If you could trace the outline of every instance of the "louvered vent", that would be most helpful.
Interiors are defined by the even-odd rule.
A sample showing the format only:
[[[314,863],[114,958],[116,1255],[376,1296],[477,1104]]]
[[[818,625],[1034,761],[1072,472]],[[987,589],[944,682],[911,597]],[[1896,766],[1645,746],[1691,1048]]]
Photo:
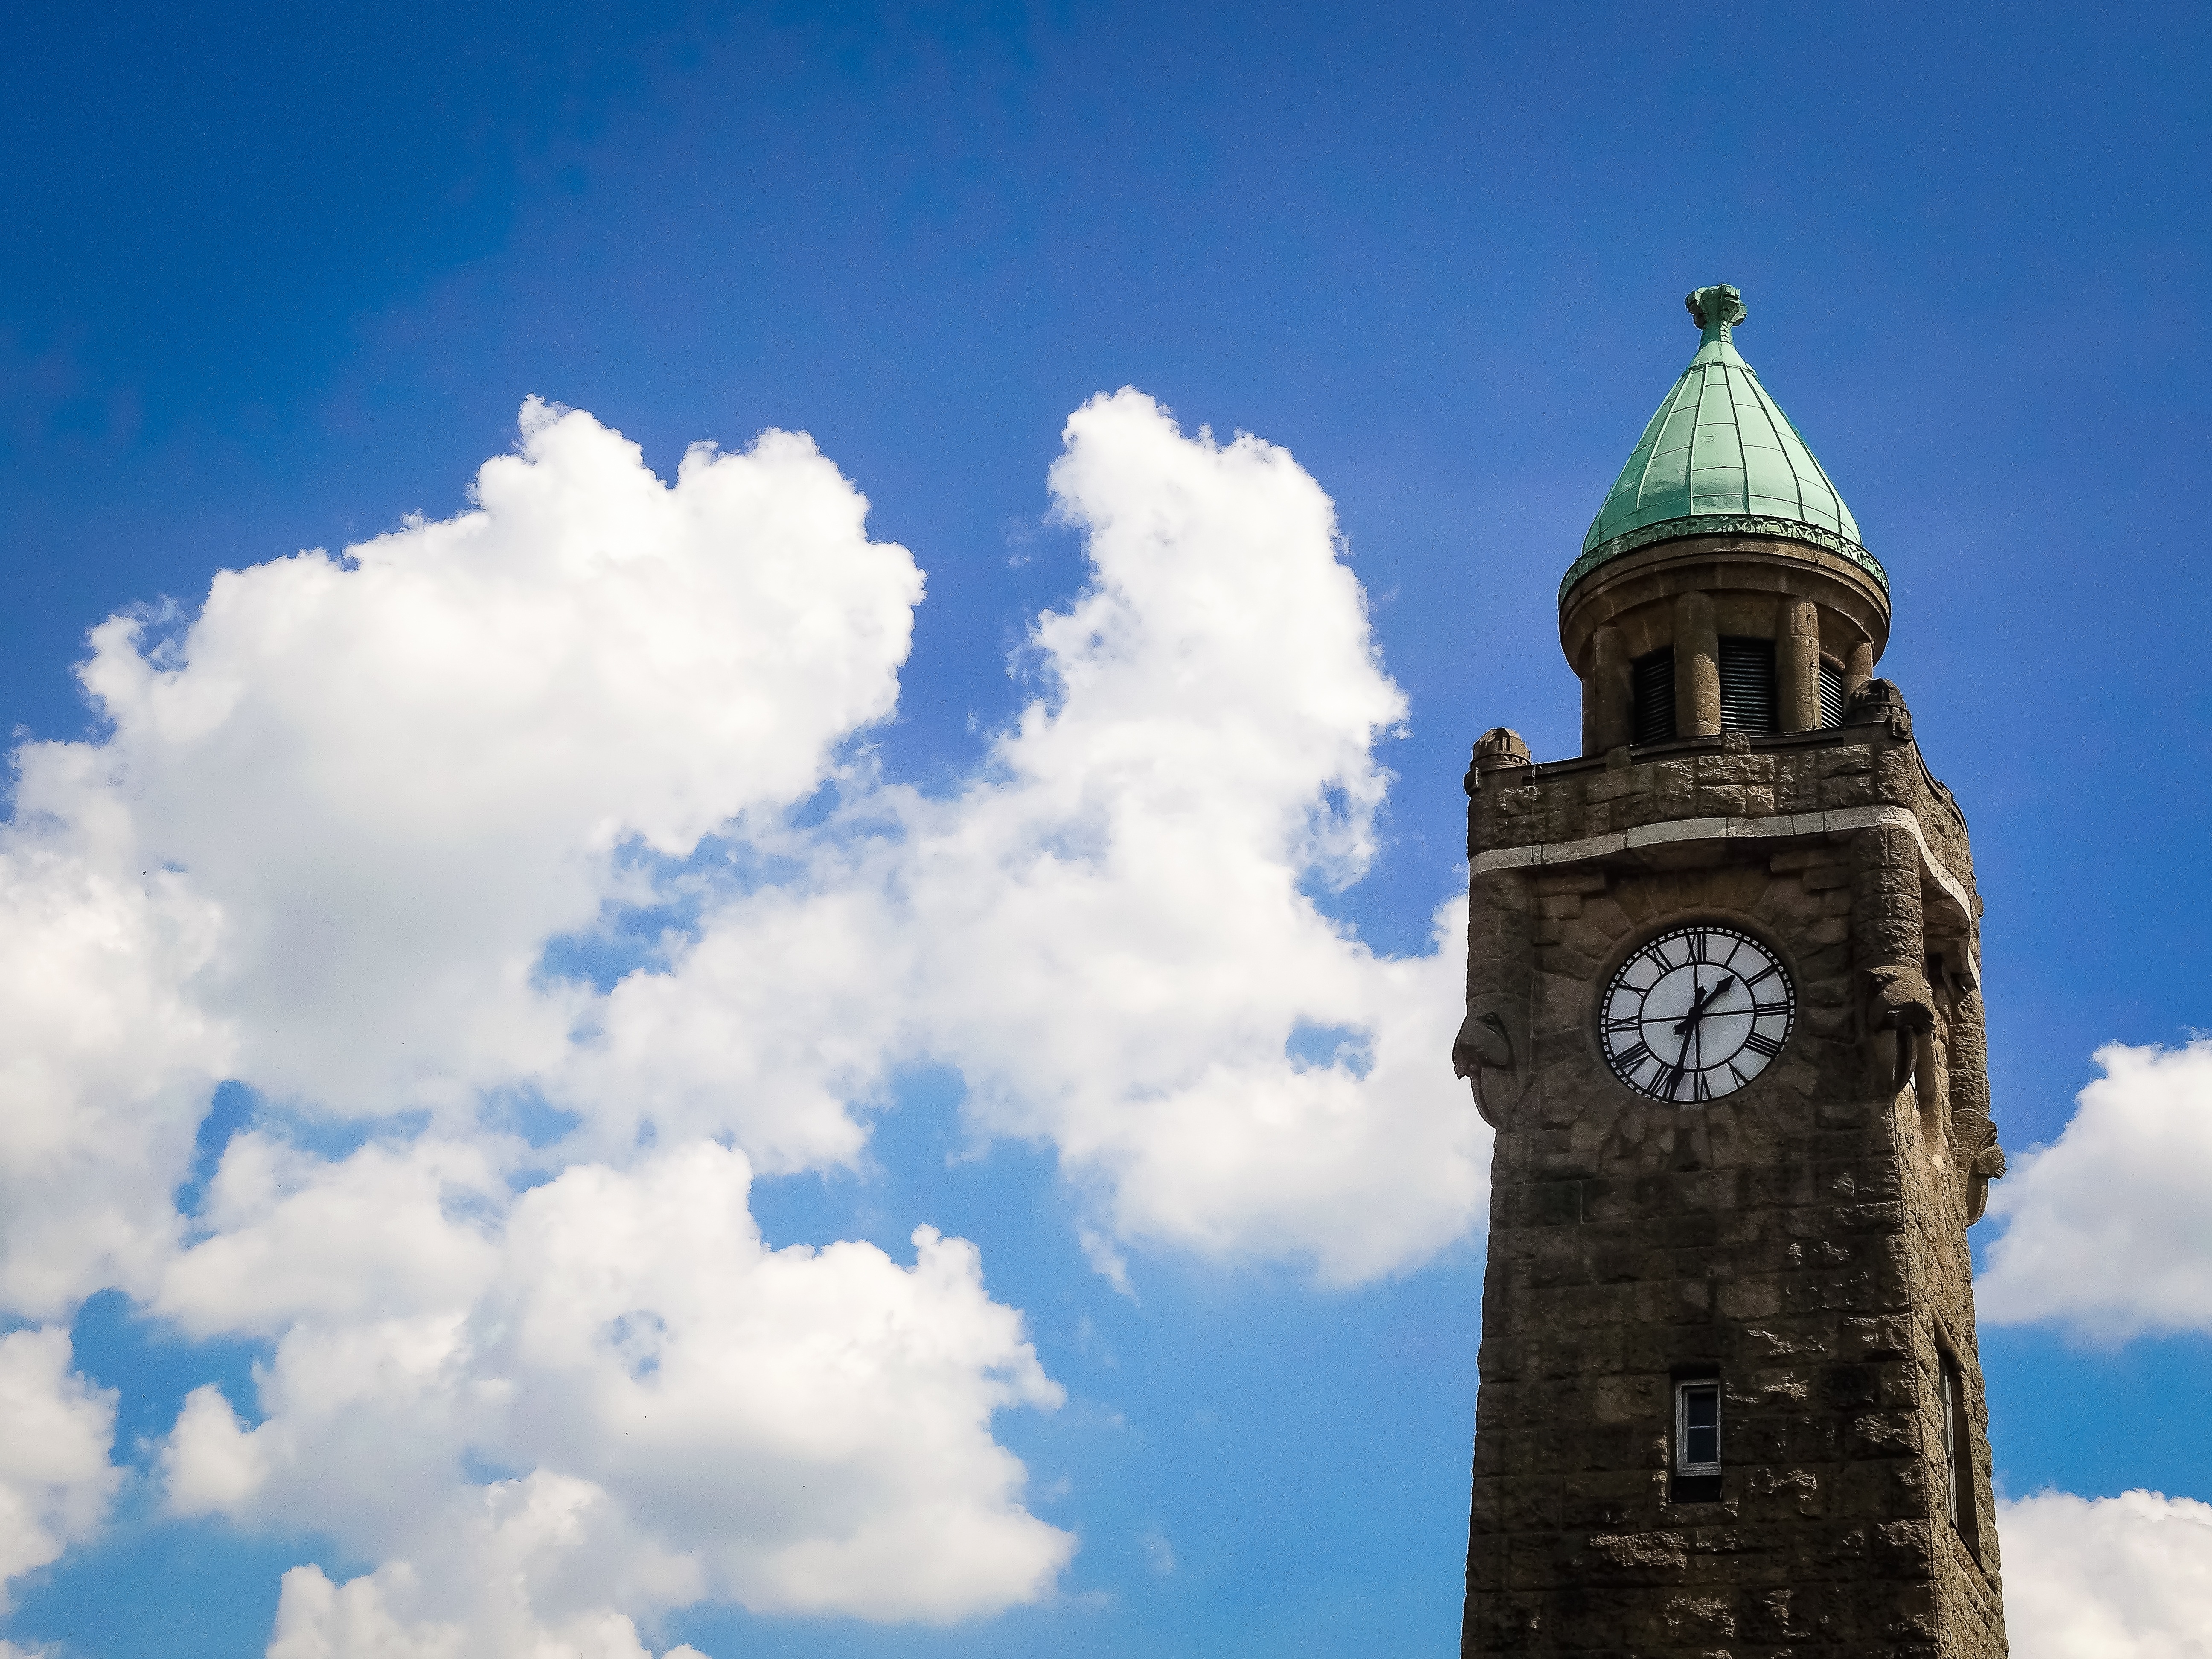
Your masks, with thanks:
[[[1718,666],[1723,731],[1769,733],[1777,730],[1774,647],[1771,641],[1725,637],[1719,641]]]
[[[1676,735],[1673,653],[1669,647],[1638,658],[1632,665],[1635,744],[1642,744],[1670,740]]]
[[[1839,727],[1844,722],[1844,682],[1841,672],[1823,661],[1819,665],[1819,688],[1820,721],[1824,727]]]

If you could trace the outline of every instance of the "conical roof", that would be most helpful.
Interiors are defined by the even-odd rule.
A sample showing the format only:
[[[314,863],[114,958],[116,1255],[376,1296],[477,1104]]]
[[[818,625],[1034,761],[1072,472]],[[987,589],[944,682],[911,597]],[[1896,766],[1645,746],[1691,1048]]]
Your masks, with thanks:
[[[1700,347],[1650,421],[1589,529],[1582,552],[1562,583],[1561,596],[1597,565],[1640,547],[1692,534],[1747,533],[1796,538],[1854,561],[1887,589],[1887,577],[1860,543],[1856,521],[1815,457],[1732,343],[1731,330],[1748,314],[1736,288],[1721,285],[1698,289],[1686,297],[1687,308],[1702,330]]]

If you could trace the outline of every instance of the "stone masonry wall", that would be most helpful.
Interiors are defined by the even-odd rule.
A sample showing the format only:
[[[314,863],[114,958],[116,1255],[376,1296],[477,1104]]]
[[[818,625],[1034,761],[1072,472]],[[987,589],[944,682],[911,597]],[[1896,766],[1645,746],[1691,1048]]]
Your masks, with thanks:
[[[1822,1653],[1990,1659],[2005,1653],[1983,1396],[1972,1326],[1965,1159],[1944,1104],[1948,1066],[1982,1089],[1971,917],[1931,878],[1904,830],[1706,837],[1614,848],[1570,862],[1480,860],[1539,842],[1551,848],[1666,823],[1903,805],[1973,906],[1964,822],[1921,763],[1901,711],[1887,722],[1782,738],[1724,738],[1472,776],[1469,1006],[1499,1011],[1511,1063],[1480,1068],[1485,1108],[1497,1121],[1463,1650],[1468,1654],[1752,1656]],[[1698,918],[1747,927],[1779,948],[1798,988],[1798,1021],[1780,1057],[1748,1088],[1696,1109],[1647,1101],[1612,1079],[1593,1036],[1598,988],[1626,952],[1663,926]],[[1672,1479],[1672,1383],[1680,1376],[1717,1373],[1723,1385],[1723,1473],[1717,1498]],[[1867,991],[1870,966],[1919,965],[1923,917],[1929,951],[1964,945],[1929,967],[1934,1029],[1922,1036],[1882,1026]],[[1965,1528],[1946,1518],[1939,1379],[1947,1353],[1964,1387],[1974,1474]],[[1900,1085],[1898,1043],[1919,1042],[1911,1083]]]

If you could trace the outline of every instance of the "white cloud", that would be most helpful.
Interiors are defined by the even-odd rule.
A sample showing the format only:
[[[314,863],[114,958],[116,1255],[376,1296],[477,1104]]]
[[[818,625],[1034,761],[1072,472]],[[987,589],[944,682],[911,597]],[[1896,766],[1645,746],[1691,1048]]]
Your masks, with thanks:
[[[267,1092],[349,1113],[474,1104],[476,1088],[511,1085],[559,1063],[582,996],[532,984],[547,939],[593,924],[604,902],[645,890],[623,878],[618,848],[679,858],[736,814],[799,799],[823,778],[835,744],[891,711],[922,579],[904,549],[866,538],[866,501],[803,436],[770,432],[742,455],[695,447],[665,486],[620,434],[534,401],[523,410],[521,453],[487,462],[473,487],[479,509],[441,523],[416,522],[333,557],[318,551],[220,575],[182,640],[150,646],[139,622],[118,617],[99,628],[82,679],[114,727],[100,744],[34,744],[20,750],[19,817],[51,825],[47,840],[99,848],[131,872],[173,865],[222,912],[222,950],[203,972],[207,1001],[238,1014],[236,1072]],[[759,1152],[802,1163],[858,1144],[849,1125],[751,1123]]]
[[[410,1564],[397,1561],[337,1585],[313,1565],[294,1568],[284,1575],[268,1659],[478,1659],[484,1655],[559,1656],[561,1659],[653,1659],[630,1617],[603,1606],[547,1617],[534,1605],[530,1587],[552,1582],[593,1539],[594,1496],[580,1483],[537,1477],[489,1496],[482,1513],[443,1541],[459,1547],[468,1566],[483,1574],[460,1609],[447,1607]],[[685,1644],[665,1650],[661,1659],[705,1659]]]
[[[1077,1176],[1100,1182],[1117,1232],[1218,1253],[1311,1257],[1328,1279],[1359,1279],[1424,1259],[1468,1228],[1483,1195],[1489,1139],[1443,1060],[1460,1016],[1463,903],[1444,908],[1433,953],[1413,961],[1381,961],[1318,910],[1307,889],[1364,871],[1388,779],[1372,750],[1405,716],[1404,697],[1379,666],[1359,586],[1341,559],[1332,503],[1286,452],[1246,435],[1225,446],[1184,437],[1150,400],[1127,391],[1078,412],[1051,480],[1060,516],[1085,529],[1096,577],[1068,613],[1042,618],[1034,641],[1050,688],[994,748],[993,773],[921,828],[908,880],[919,939],[941,946],[918,994],[935,1043],[969,1075],[975,1117],[995,1133],[1050,1137]],[[1364,1054],[1317,1065],[1289,1052],[1301,1026],[1343,1029]]]
[[[71,1371],[71,1343],[65,1329],[51,1328],[13,1332],[0,1340],[0,1588],[20,1575],[57,1561],[68,1546],[88,1538],[98,1528],[122,1475],[107,1460],[115,1422],[115,1391],[94,1389]]]
[[[1988,1249],[1988,1270],[1977,1285],[1978,1311],[1986,1323],[2060,1321],[2095,1339],[2117,1340],[2147,1332],[2212,1329],[2212,1228],[2205,1222],[2204,1194],[2212,1188],[2212,1038],[2200,1037],[2178,1049],[2109,1044],[2094,1055],[2106,1073],[2080,1091],[2076,1113],[2055,1144],[2030,1151],[1991,1192],[1990,1212],[2006,1229]]]
[[[1307,1259],[1329,1280],[1352,1281],[1417,1264],[1466,1232],[1485,1201],[1489,1138],[1444,1060],[1459,1018],[1463,901],[1443,907],[1430,956],[1381,960],[1320,910],[1310,890],[1357,876],[1373,849],[1373,817],[1388,781],[1372,749],[1404,716],[1403,697],[1378,665],[1359,586],[1342,561],[1331,502],[1286,452],[1253,439],[1187,438],[1152,400],[1127,391],[1078,411],[1051,478],[1060,515],[1085,531],[1095,579],[1068,611],[1040,619],[1030,653],[1046,689],[995,743],[979,779],[946,801],[884,789],[852,805],[848,836],[816,844],[805,890],[744,898],[708,916],[699,945],[664,975],[639,974],[616,992],[605,1023],[609,1050],[679,1055],[702,1077],[751,1078],[754,1039],[696,1039],[726,1027],[823,1036],[863,1055],[873,1043],[959,1067],[978,1132],[1050,1141],[1115,1235],[1220,1255]],[[1300,1031],[1327,1028],[1347,1038],[1334,1061],[1291,1053]],[[1111,1242],[1094,1237],[1091,1255],[1112,1272]],[[866,1060],[846,1056],[842,1075],[873,1075]]]
[[[853,1162],[902,1066],[958,1067],[973,1132],[1050,1143],[1087,1206],[1071,1224],[1109,1273],[1132,1243],[1304,1261],[1339,1283],[1407,1268],[1463,1237],[1482,1208],[1488,1139],[1449,1070],[1464,904],[1443,906],[1430,955],[1377,958],[1310,896],[1365,868],[1388,778],[1374,751],[1402,719],[1322,491],[1281,449],[1183,435],[1150,400],[1127,392],[1078,411],[1051,482],[1060,517],[1085,532],[1096,577],[1066,612],[1041,617],[1026,654],[1041,690],[949,798],[882,785],[849,744],[891,712],[921,578],[905,550],[866,539],[865,501],[804,438],[771,433],[740,456],[694,449],[671,484],[589,416],[526,406],[520,451],[482,470],[471,513],[222,575],[180,635],[124,618],[100,628],[84,677],[112,726],[97,742],[27,744],[0,869],[0,1029],[21,1111],[0,1127],[0,1296],[48,1315],[117,1283],[191,1336],[249,1335],[273,1345],[251,1401],[194,1391],[160,1454],[173,1510],[327,1534],[374,1571],[339,1585],[310,1566],[287,1576],[274,1654],[637,1652],[659,1612],[711,1597],[766,1611],[950,1622],[1050,1594],[1074,1542],[1024,1507],[1024,1469],[992,1436],[994,1413],[1059,1399],[969,1244],[920,1230],[912,1267],[862,1243],[767,1251],[746,1207],[750,1176]],[[228,1077],[283,1109],[230,1143],[191,1218],[168,1206],[215,1084]],[[663,935],[610,992],[545,971],[564,936],[631,937],[647,915]],[[282,1128],[285,1111],[367,1124],[368,1144],[329,1158]],[[574,1129],[534,1148],[514,1131],[542,1103]],[[804,827],[786,811],[834,778],[836,810]]]
[[[195,1394],[163,1451],[171,1504],[182,1513],[222,1513],[250,1525],[307,1522],[388,1565],[362,1589],[295,1579],[290,1629],[325,1631],[378,1617],[464,1632],[465,1652],[527,1651],[492,1639],[514,1619],[556,1629],[716,1596],[759,1610],[946,1622],[1046,1594],[1074,1544],[1021,1507],[1024,1471],[989,1432],[998,1409],[1059,1403],[1012,1310],[989,1300],[975,1248],[921,1229],[911,1268],[862,1243],[766,1249],[746,1207],[749,1172],[742,1155],[702,1141],[622,1170],[580,1164],[489,1215],[439,1217],[454,1176],[443,1148],[364,1149],[183,1259],[196,1323],[230,1297],[239,1328],[266,1320],[263,1265],[314,1215],[360,1245],[359,1285],[347,1286],[343,1261],[317,1261],[333,1311],[294,1316],[258,1389],[264,1420],[249,1430],[212,1389]],[[394,1274],[389,1263],[403,1240],[416,1261],[447,1262],[447,1273]],[[264,1180],[275,1164],[249,1143],[246,1160]],[[519,1473],[468,1478],[471,1464]]]
[[[2087,1499],[2055,1491],[1999,1504],[2008,1626],[2015,1659],[2212,1659],[2212,1504],[2135,1490],[2114,1498]]]
[[[169,1195],[190,1159],[196,1127],[234,1048],[224,1023],[196,1006],[188,988],[215,951],[218,914],[171,873],[90,860],[39,842],[49,826],[20,821],[0,835],[0,1094],[8,1105],[0,1114],[0,1305],[36,1319],[61,1316],[80,1298],[109,1284],[143,1290],[176,1235]]]

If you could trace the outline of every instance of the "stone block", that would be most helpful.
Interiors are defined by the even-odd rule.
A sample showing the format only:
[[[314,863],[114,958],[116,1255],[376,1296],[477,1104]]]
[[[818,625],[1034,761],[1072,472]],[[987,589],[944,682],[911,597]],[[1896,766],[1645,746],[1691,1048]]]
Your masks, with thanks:
[[[1775,763],[1771,756],[1751,754],[1739,755],[1721,754],[1699,757],[1694,763],[1694,775],[1702,785],[1771,785],[1776,776]]]
[[[1850,1418],[1842,1442],[1846,1458],[1889,1458],[1921,1455],[1923,1447],[1923,1425],[1918,1411],[1890,1411],[1866,1412]]]
[[[1585,785],[1585,799],[1594,806],[1632,796],[1648,784],[1648,769],[1632,767],[1606,771],[1591,777]]]

